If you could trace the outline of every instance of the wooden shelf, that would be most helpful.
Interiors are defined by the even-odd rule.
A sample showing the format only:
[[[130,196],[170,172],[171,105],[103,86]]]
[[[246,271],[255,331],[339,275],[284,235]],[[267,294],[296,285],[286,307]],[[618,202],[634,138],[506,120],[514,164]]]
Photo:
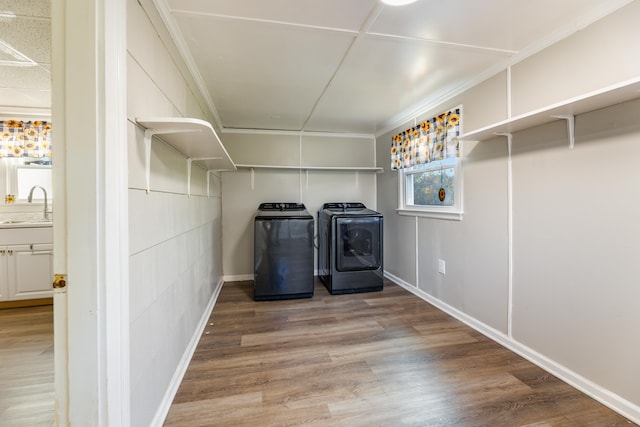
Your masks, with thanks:
[[[195,163],[210,171],[236,170],[236,167],[210,123],[193,118],[160,117],[162,118],[136,118],[136,122],[145,129],[146,167],[146,192],[150,192],[150,163],[151,143],[154,136],[165,142],[187,157],[188,171],[188,191],[190,195],[191,169],[191,164]]]
[[[334,166],[336,167],[329,166],[325,167],[321,166],[288,166],[266,165],[237,164],[236,167],[246,169],[281,169],[302,170],[306,171],[311,170],[343,171],[355,171],[374,172],[379,173],[384,171],[384,169],[380,167],[342,167]]]
[[[633,79],[576,97],[499,122],[459,136],[461,140],[468,140],[481,141],[489,139],[501,134],[508,134],[548,123],[557,120],[596,110],[627,101],[640,98],[640,77]]]

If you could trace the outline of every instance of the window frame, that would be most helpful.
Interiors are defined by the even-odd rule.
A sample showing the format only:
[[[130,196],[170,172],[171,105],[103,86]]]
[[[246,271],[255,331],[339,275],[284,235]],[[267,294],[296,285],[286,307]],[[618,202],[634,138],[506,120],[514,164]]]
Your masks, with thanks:
[[[50,165],[17,165],[15,169],[14,193],[17,201],[23,202],[27,202],[29,191],[35,186],[39,186],[45,189],[49,201],[53,200],[52,170]],[[33,201],[38,202],[44,201],[44,194],[41,190],[33,194]]]
[[[424,205],[416,205],[407,203],[407,191],[409,191],[408,178],[412,175],[422,172],[432,170],[439,170],[443,168],[439,163],[429,166],[418,169],[411,168],[405,169],[399,169],[397,177],[398,183],[398,207],[395,211],[401,215],[423,217],[438,219],[461,221],[464,213],[463,208],[464,193],[463,192],[463,158],[459,156],[453,166],[454,174],[454,204],[450,206]]]
[[[47,200],[53,201],[52,173],[51,165],[42,165],[24,164],[23,158],[10,158],[8,157],[1,160],[5,161],[6,194],[11,194],[15,196],[15,204],[27,204],[29,191],[34,185],[38,185],[44,188],[47,193]],[[44,200],[44,192],[38,191],[33,194],[33,201],[41,204]],[[38,175],[36,181],[32,176],[34,173]]]

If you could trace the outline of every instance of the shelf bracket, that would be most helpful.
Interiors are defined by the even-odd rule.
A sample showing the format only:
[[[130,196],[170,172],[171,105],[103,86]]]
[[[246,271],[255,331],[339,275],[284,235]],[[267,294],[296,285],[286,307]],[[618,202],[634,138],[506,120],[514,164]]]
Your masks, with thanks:
[[[145,191],[148,195],[150,192],[150,170],[151,150],[152,140],[155,135],[176,133],[181,132],[190,132],[189,130],[177,129],[167,129],[159,130],[151,128],[145,128],[144,132],[145,154],[145,172],[146,186]]]
[[[156,133],[151,129],[145,129],[144,133],[145,153],[145,175],[146,183],[145,190],[146,194],[150,194],[150,167],[151,147],[151,143],[153,136]]]
[[[495,133],[495,135],[499,136],[503,136],[507,137],[508,147],[509,151],[510,151],[512,146],[513,138],[511,133]]]
[[[569,142],[569,149],[573,149],[575,142],[575,115],[552,115],[551,118],[563,119],[567,121],[567,130]]]
[[[187,194],[190,199],[191,191],[191,172],[193,159],[189,157],[188,159],[187,157]]]
[[[507,224],[508,246],[508,265],[507,269],[508,273],[508,285],[507,296],[508,300],[507,321],[507,333],[510,338],[512,335],[513,313],[513,180],[512,157],[512,148],[513,138],[511,133],[496,133],[496,135],[507,137],[507,149],[508,153],[507,162]]]
[[[196,161],[209,160],[219,160],[223,157],[197,157],[191,158],[190,156],[187,160],[187,175],[188,173],[187,182],[187,188],[188,198],[191,194],[191,178],[192,162]],[[208,172],[211,170],[207,170],[207,196],[209,192],[209,176]]]

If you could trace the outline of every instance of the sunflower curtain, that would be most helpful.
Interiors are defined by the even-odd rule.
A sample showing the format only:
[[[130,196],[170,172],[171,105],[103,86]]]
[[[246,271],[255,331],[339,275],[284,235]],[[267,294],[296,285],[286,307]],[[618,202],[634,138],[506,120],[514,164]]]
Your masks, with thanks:
[[[50,163],[51,159],[51,123],[44,121],[33,121],[8,120],[4,121],[0,121],[0,158],[5,157],[15,157],[30,158],[32,163],[39,163],[43,164]]]
[[[461,152],[459,140],[460,128],[460,108],[455,108],[423,122],[419,125],[392,136],[391,153],[391,170],[397,170],[448,158],[461,156]]]

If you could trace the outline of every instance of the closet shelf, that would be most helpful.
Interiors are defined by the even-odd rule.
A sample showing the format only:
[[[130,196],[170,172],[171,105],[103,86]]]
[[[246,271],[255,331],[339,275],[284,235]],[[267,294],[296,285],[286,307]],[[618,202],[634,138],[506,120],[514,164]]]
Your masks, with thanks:
[[[136,122],[145,129],[146,169],[146,192],[150,192],[150,166],[151,142],[155,136],[168,144],[187,157],[188,173],[188,191],[190,195],[191,171],[191,164],[195,163],[210,171],[236,170],[236,167],[210,123],[194,118],[157,117],[153,118],[135,118]]]
[[[245,169],[280,169],[301,170],[305,171],[314,170],[341,171],[356,171],[373,172],[380,173],[384,171],[384,169],[380,167],[350,167],[328,166],[289,166],[267,165],[238,164],[237,164],[235,167]]]
[[[634,99],[640,98],[640,76],[614,85],[538,109],[473,131],[460,136],[459,140],[466,140],[481,141],[489,139],[501,134],[507,134],[542,125],[557,120],[596,110]]]
[[[203,167],[208,170],[236,170],[235,166],[215,131],[208,122],[193,118],[175,118],[136,118],[136,122],[145,128],[145,132],[156,136]]]

